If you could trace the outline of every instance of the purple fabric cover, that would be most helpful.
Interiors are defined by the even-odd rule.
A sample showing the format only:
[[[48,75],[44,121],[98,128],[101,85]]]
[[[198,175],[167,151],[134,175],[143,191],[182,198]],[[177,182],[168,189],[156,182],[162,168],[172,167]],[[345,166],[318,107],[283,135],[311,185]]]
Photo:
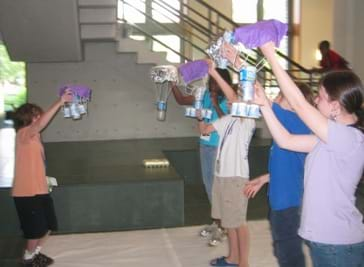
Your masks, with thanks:
[[[277,20],[272,19],[268,20],[260,21],[254,24],[247,26],[243,26],[235,29],[234,36],[235,42],[239,42],[243,44],[247,49],[258,47],[272,40],[278,48],[280,42],[284,35],[286,35],[288,27],[287,24],[281,22]]]
[[[204,60],[195,60],[197,61],[192,61],[185,64],[179,66],[179,71],[185,83],[188,84],[193,81],[200,79],[208,75],[208,65],[206,61]]]
[[[90,100],[91,96],[91,89],[85,86],[81,85],[65,85],[60,88],[59,89],[59,96],[63,95],[65,90],[68,88],[76,95],[82,98],[84,98],[88,100]]]

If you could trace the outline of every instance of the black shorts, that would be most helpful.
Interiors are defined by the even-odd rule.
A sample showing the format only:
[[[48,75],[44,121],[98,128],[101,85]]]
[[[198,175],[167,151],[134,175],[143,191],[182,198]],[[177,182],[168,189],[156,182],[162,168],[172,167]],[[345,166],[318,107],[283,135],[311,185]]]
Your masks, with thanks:
[[[57,231],[57,221],[54,207],[52,197],[48,194],[43,195],[38,195],[30,197],[14,197],[14,201],[20,222],[20,224],[25,239],[37,239],[41,238],[49,231]]]

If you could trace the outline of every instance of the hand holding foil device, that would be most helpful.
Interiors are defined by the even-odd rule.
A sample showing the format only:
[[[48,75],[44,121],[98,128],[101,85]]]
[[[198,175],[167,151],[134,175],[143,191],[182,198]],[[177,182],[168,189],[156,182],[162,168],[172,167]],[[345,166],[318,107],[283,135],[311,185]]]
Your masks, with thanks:
[[[58,96],[62,96],[66,90],[70,90],[72,92],[73,98],[72,102],[66,103],[64,104],[63,109],[64,118],[71,118],[75,120],[81,119],[82,115],[87,114],[88,108],[88,103],[91,99],[91,89],[86,86],[80,85],[65,85],[59,88]]]
[[[185,112],[185,116],[194,118],[199,117],[203,118],[210,119],[212,115],[212,110],[203,108],[203,100],[205,93],[207,89],[206,87],[208,76],[208,63],[204,60],[195,60],[179,66],[179,72],[181,76],[181,80],[185,83],[185,93],[193,95],[195,100],[193,106],[186,107]]]
[[[167,102],[171,91],[171,82],[178,82],[178,72],[176,67],[172,65],[160,65],[151,68],[151,73],[150,71],[151,78],[155,85],[156,96],[157,114],[157,120],[162,121],[166,119]]]

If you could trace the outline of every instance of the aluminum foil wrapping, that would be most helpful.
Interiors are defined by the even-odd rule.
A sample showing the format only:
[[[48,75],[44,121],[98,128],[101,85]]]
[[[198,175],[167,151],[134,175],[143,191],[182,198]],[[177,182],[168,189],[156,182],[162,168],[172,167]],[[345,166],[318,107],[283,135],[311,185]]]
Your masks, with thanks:
[[[161,66],[156,66],[151,68],[151,73],[150,71],[151,79],[156,83],[162,83],[166,81],[178,82],[178,72],[176,67],[172,65],[159,65]]]
[[[226,69],[228,65],[228,60],[223,57],[222,54],[222,47],[224,43],[234,43],[233,34],[232,32],[228,31],[226,31],[223,35],[210,45],[210,46],[206,51],[207,53],[215,63],[217,67],[222,69]]]

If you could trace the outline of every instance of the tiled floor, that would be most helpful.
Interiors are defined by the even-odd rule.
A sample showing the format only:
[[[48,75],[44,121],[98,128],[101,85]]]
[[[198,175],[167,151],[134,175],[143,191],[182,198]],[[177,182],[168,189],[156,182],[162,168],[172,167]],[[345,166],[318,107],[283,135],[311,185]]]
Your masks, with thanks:
[[[104,266],[114,267],[119,266],[126,267],[130,266],[149,267],[200,267],[209,266],[209,261],[214,258],[226,255],[227,249],[227,241],[223,242],[220,246],[214,247],[210,247],[206,245],[206,239],[199,237],[198,233],[202,226],[176,228],[147,230],[102,233],[52,236],[49,240],[44,252],[53,257],[56,262],[53,266],[70,267],[91,266],[89,267]],[[271,240],[268,223],[264,220],[258,221],[250,221],[249,224],[251,240],[250,259],[250,267],[276,267],[277,263],[272,253]]]

